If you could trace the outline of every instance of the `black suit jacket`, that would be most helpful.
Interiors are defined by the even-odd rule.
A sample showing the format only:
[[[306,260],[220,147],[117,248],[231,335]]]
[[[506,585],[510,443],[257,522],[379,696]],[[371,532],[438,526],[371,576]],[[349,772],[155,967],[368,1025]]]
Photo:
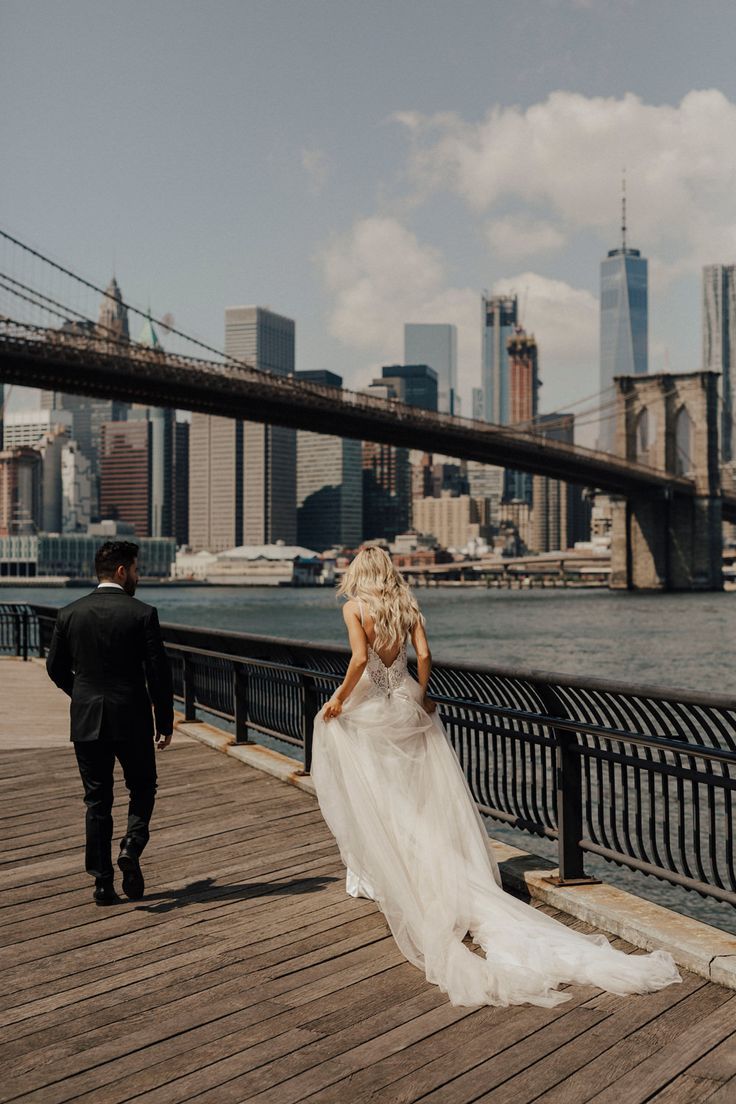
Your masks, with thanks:
[[[51,679],[71,697],[71,741],[116,740],[134,741],[153,736],[152,704],[155,713],[157,730],[165,735],[173,731],[173,694],[170,666],[164,648],[156,609],[130,596],[116,587],[103,587],[59,610],[46,665]]]

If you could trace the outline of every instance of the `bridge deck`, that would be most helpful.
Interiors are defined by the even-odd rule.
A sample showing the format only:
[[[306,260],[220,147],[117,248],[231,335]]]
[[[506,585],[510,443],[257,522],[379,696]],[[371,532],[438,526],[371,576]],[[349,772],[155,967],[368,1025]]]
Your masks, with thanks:
[[[372,902],[346,898],[339,856],[312,797],[182,737],[160,760],[161,787],[152,843],[146,858],[146,899],[105,909],[94,907],[82,862],[82,808],[75,762],[65,739],[66,703],[47,682],[39,664],[0,659],[0,824],[0,969],[0,1099],[44,1104],[143,1101],[149,1104],[304,1101],[463,1104],[470,1101],[602,1102],[736,1100],[736,994],[687,973],[683,984],[650,996],[622,999],[577,986],[570,1002],[556,1009],[455,1009],[402,958]]]

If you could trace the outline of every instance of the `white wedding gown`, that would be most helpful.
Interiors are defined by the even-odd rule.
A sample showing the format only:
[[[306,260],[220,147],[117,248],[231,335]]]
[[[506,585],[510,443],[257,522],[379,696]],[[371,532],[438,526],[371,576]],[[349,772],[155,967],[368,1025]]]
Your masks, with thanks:
[[[681,980],[671,955],[661,949],[645,955],[631,955],[615,950],[604,935],[581,935],[504,891],[482,821],[461,768],[438,717],[424,711],[420,685],[408,674],[405,645],[390,668],[369,648],[367,667],[339,716],[325,722],[320,712],[315,720],[312,773],[320,806],[347,868],[347,893],[376,900],[403,954],[445,992],[454,1006],[533,1004],[550,1007],[570,998],[555,988],[563,981],[590,985],[621,995],[653,991]],[[469,931],[485,957],[470,950],[462,941]]]

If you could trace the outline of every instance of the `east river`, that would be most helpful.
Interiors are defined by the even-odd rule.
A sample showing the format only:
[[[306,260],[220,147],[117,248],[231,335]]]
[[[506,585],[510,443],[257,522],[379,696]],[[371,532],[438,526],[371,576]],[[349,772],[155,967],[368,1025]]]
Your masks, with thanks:
[[[439,587],[417,590],[434,658],[528,668],[582,676],[607,678],[625,682],[736,695],[736,593],[664,595],[629,595],[600,590],[488,590],[481,588]],[[138,597],[159,607],[160,620],[317,642],[345,643],[344,628],[334,591],[328,589],[160,587],[141,587]],[[594,860],[588,860],[588,870],[641,895],[736,933],[736,909],[700,899],[681,890]],[[75,589],[0,587],[0,602],[30,601],[42,605],[64,605],[84,593]],[[553,856],[543,841],[493,824],[489,825],[490,833],[518,846]]]

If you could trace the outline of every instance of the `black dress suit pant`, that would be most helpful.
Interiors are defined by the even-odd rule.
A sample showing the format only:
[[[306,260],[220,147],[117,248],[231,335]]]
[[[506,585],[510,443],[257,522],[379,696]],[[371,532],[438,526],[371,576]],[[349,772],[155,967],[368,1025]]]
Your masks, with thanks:
[[[95,878],[109,878],[113,876],[111,849],[113,830],[112,810],[113,800],[113,771],[116,758],[120,762],[129,796],[126,838],[129,847],[139,856],[149,839],[149,824],[154,806],[157,780],[154,742],[152,738],[145,738],[138,741],[112,741],[103,739],[88,741],[76,741],[74,745],[80,773],[84,788],[84,800],[86,807],[86,871]]]

